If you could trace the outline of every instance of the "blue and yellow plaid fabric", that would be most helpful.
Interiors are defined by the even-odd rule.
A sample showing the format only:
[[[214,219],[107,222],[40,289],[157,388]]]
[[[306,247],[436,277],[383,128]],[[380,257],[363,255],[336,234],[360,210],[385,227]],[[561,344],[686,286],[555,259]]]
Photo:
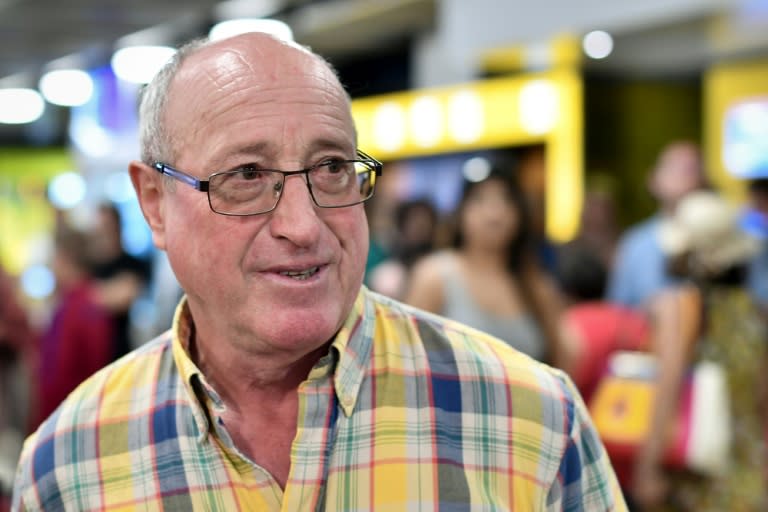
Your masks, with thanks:
[[[13,504],[17,510],[354,511],[626,510],[615,477],[579,396],[567,377],[514,351],[500,341],[456,323],[411,308],[363,289],[327,356],[317,364],[299,390],[298,430],[292,446],[290,475],[285,490],[235,448],[220,419],[223,404],[185,352],[192,326],[185,302],[180,305],[171,331],[103,370],[81,385],[27,442],[20,463]]]

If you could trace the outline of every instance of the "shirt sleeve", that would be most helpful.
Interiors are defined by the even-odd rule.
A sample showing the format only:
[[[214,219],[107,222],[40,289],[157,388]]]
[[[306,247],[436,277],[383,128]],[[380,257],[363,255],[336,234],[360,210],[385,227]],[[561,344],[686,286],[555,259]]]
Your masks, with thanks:
[[[607,299],[612,302],[627,305],[632,305],[631,288],[632,271],[631,254],[631,242],[629,237],[625,235],[620,242],[616,253],[616,257],[613,270],[610,275],[607,290]]]
[[[42,506],[38,501],[31,505],[29,502],[30,497],[35,497],[39,496],[38,490],[33,480],[32,475],[31,450],[36,441],[36,434],[32,434],[26,441],[16,472],[14,483],[14,487],[12,495],[11,510],[17,512],[36,510],[43,510]]]
[[[607,511],[626,512],[627,508],[616,477],[605,450],[592,423],[584,403],[568,376],[560,373],[560,380],[563,386],[565,395],[564,404],[569,433],[557,475],[547,495],[547,510],[572,512],[583,511]]]

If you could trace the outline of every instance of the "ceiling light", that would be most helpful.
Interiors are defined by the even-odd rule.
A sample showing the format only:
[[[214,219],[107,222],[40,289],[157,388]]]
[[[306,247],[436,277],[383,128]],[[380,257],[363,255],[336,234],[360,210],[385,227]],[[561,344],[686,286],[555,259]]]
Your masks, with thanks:
[[[406,118],[406,114],[403,108],[397,102],[383,102],[377,109],[374,115],[373,124],[373,137],[377,146],[384,152],[393,152],[398,150],[405,144]]]
[[[242,18],[223,21],[213,26],[209,33],[209,38],[214,41],[250,32],[261,32],[270,34],[282,40],[289,41],[293,41],[293,33],[290,27],[285,23],[279,20],[271,19]]]
[[[41,117],[44,111],[44,101],[42,97],[36,90],[25,88],[8,88],[4,89],[0,89],[0,123],[13,124],[21,124],[34,122]]]
[[[215,18],[221,20],[241,18],[258,18],[270,16],[284,8],[289,6],[289,2],[285,0],[229,0],[218,3],[213,10]]]
[[[465,162],[462,167],[462,174],[467,181],[474,182],[479,182],[484,180],[491,174],[491,164],[488,159],[481,157],[473,157]]]
[[[519,117],[521,125],[525,131],[533,135],[543,135],[547,133],[556,125],[558,118],[558,94],[554,85],[548,80],[539,79],[531,81],[522,87],[519,98]]]
[[[149,83],[155,75],[168,61],[175,54],[176,50],[170,47],[162,46],[129,46],[116,51],[111,60],[111,66],[116,75],[121,79],[128,82],[142,84]]]
[[[469,90],[463,90],[453,94],[449,101],[448,112],[449,130],[453,139],[462,144],[469,144],[475,142],[482,136],[485,126],[485,120],[482,100],[477,93]]]
[[[410,119],[411,131],[413,138],[417,145],[427,148],[435,146],[439,142],[443,135],[444,121],[443,110],[439,101],[434,96],[423,96],[416,99],[410,107]]]
[[[22,273],[20,277],[20,282],[21,288],[26,295],[34,299],[43,299],[49,296],[53,293],[55,286],[55,278],[53,273],[49,267],[41,264],[37,264],[26,268]]]
[[[586,55],[594,59],[602,59],[610,55],[613,49],[613,39],[611,35],[604,31],[592,31],[584,36],[582,43],[583,49]]]
[[[88,116],[73,116],[70,126],[70,135],[73,145],[87,156],[91,158],[99,158],[107,156],[113,149],[113,142],[109,133],[99,125],[97,121],[92,117]]]
[[[88,73],[84,71],[76,69],[62,69],[50,71],[41,78],[39,85],[40,90],[46,100],[51,103],[64,106],[78,106],[87,103],[93,95],[94,87],[93,81]]]
[[[86,195],[87,187],[85,180],[80,174],[73,172],[65,172],[54,177],[49,186],[48,193],[49,199],[53,206],[59,209],[65,210],[73,208],[81,203],[84,199]]]

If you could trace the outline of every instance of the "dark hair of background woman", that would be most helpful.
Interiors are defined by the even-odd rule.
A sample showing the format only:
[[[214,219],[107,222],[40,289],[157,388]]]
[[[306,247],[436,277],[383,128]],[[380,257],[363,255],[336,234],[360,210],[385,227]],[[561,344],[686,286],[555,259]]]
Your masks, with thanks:
[[[465,243],[460,220],[467,202],[476,188],[480,185],[493,180],[502,184],[505,188],[511,202],[517,211],[518,217],[518,224],[517,229],[507,248],[508,258],[508,270],[516,276],[521,277],[520,275],[533,261],[535,250],[532,216],[528,205],[528,201],[517,181],[511,173],[503,171],[499,166],[493,166],[487,178],[477,182],[465,181],[462,196],[457,209],[457,218],[456,230],[453,242],[454,248],[462,248]]]

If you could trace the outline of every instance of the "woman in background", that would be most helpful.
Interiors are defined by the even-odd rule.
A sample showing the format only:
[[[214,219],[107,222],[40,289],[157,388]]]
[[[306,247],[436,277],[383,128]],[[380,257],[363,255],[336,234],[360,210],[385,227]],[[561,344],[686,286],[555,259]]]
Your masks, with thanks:
[[[416,261],[431,252],[434,246],[435,233],[438,225],[438,214],[432,202],[427,199],[419,199],[402,202],[396,206],[395,213],[395,234],[392,245],[391,256],[372,268],[369,279],[369,286],[372,290],[402,301],[409,278],[410,271]]]
[[[553,281],[540,268],[533,247],[532,227],[523,192],[509,174],[493,168],[488,177],[478,182],[466,182],[457,212],[458,228],[453,249],[433,253],[419,261],[413,269],[405,300],[410,304],[461,322],[493,335],[534,358],[558,365],[564,363],[558,331],[559,298]]]
[[[82,233],[63,226],[55,235],[52,267],[56,281],[56,302],[51,320],[42,337],[40,352],[40,369],[38,389],[38,414],[36,426],[51,414],[66,397],[85,379],[111,362],[115,349],[115,330],[110,312],[97,301],[95,285],[90,270],[88,238]]]
[[[680,202],[673,217],[664,221],[660,228],[660,243],[673,272],[687,280],[684,285],[666,290],[651,301],[651,317],[655,332],[653,345],[659,358],[656,397],[650,435],[637,460],[634,475],[633,498],[646,510],[695,511],[768,511],[768,497],[765,434],[767,412],[765,405],[768,348],[764,320],[746,288],[747,266],[758,248],[758,242],[740,230],[737,212],[712,191],[693,192]],[[724,372],[728,389],[732,437],[726,471],[719,475],[707,476],[684,470],[673,470],[663,467],[665,431],[675,410],[685,370],[695,361],[710,361],[720,366]]]

